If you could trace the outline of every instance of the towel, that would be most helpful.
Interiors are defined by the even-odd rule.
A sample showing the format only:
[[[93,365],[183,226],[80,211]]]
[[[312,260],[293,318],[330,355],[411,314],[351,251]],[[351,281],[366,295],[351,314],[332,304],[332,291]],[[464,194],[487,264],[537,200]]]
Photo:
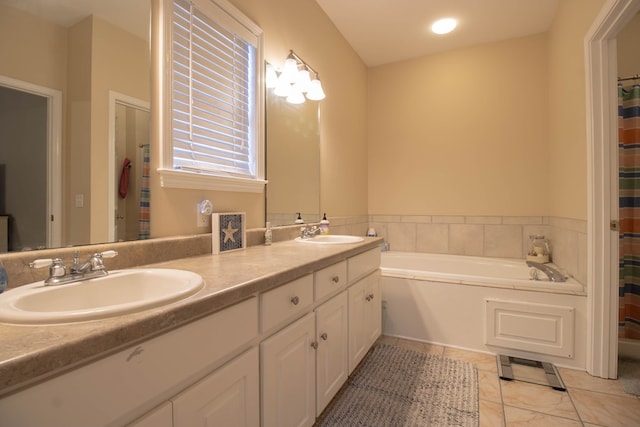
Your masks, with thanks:
[[[123,164],[120,178],[119,189],[119,194],[122,199],[126,198],[128,189],[129,176],[129,172],[131,167],[131,163],[129,159],[125,157]]]

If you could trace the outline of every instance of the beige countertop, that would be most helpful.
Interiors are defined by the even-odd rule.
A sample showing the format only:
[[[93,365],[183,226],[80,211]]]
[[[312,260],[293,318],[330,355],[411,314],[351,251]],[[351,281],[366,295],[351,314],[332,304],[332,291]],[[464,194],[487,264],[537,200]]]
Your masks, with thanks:
[[[204,316],[237,302],[378,246],[383,239],[377,238],[366,238],[362,243],[335,245],[312,245],[289,241],[275,243],[270,246],[254,246],[243,250],[217,255],[204,255],[149,265],[144,267],[183,269],[196,272],[204,278],[205,284],[202,290],[188,298],[165,306],[136,313],[100,320],[54,325],[20,325],[0,324],[0,396],[120,350]]]

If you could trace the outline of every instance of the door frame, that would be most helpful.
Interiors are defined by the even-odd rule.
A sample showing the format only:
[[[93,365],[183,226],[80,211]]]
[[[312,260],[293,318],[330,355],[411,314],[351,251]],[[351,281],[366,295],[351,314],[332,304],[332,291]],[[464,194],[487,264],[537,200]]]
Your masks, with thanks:
[[[0,85],[16,90],[40,96],[46,99],[47,105],[47,131],[46,135],[47,153],[47,187],[46,204],[47,208],[46,229],[46,248],[62,247],[62,159],[62,91],[42,86],[0,75]]]
[[[151,109],[149,102],[114,91],[109,91],[109,95],[108,152],[107,164],[108,176],[108,206],[107,204],[108,213],[107,224],[109,241],[117,242],[116,214],[118,191],[117,193],[116,178],[115,152],[116,134],[115,130],[116,122],[116,104],[126,105],[138,109],[143,110],[150,113]]]
[[[588,313],[587,332],[587,371],[592,375],[604,378],[617,379],[618,337],[618,233],[610,229],[610,222],[618,219],[617,144],[610,143],[617,140],[617,63],[616,38],[620,31],[640,10],[640,0],[607,0],[585,38],[585,69],[587,114],[588,204],[588,258],[587,309]]]

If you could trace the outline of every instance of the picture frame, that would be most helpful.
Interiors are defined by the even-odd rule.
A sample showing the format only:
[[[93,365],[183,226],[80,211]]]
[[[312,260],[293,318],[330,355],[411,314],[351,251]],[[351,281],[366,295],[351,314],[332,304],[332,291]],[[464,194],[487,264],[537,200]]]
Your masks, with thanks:
[[[211,218],[212,228],[212,254],[217,254],[246,248],[245,212],[231,212],[227,213],[213,213]]]

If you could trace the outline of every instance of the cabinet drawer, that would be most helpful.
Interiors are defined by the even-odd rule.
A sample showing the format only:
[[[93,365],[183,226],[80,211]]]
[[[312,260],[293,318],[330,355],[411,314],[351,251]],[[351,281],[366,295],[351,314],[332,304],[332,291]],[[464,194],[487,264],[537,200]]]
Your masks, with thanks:
[[[301,312],[312,305],[313,301],[313,275],[310,274],[269,291],[261,295],[261,324],[263,332],[269,330],[285,320]]]
[[[348,259],[348,277],[349,283],[353,283],[360,278],[379,268],[381,260],[381,252],[379,248],[376,248],[355,256]]]
[[[334,292],[344,288],[347,283],[347,261],[343,261],[325,268],[316,272],[314,276],[315,286],[315,300],[317,301]]]

